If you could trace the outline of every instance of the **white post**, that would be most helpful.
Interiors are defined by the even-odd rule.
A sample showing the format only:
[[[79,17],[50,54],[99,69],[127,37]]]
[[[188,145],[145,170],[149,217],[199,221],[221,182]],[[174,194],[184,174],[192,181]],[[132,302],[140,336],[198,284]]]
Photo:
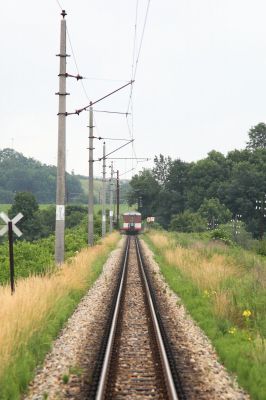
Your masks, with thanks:
[[[61,30],[60,35],[60,55],[59,53],[60,61],[59,86],[59,92],[57,93],[59,96],[58,128],[58,147],[57,170],[57,179],[56,202],[56,216],[55,239],[55,261],[59,264],[64,261],[64,241],[65,219],[65,170],[66,136],[66,59],[67,56],[66,51],[66,21],[64,18],[66,14],[64,10],[62,10]]]
[[[93,246],[94,240],[94,227],[93,210],[94,206],[93,189],[93,139],[93,109],[94,108],[90,107],[89,131],[89,172],[88,193],[88,244],[89,246]]]

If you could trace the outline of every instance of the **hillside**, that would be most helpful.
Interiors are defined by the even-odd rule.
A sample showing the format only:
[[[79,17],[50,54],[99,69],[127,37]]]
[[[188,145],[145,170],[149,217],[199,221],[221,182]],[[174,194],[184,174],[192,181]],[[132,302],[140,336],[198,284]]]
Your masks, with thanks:
[[[32,158],[27,158],[21,153],[19,153],[11,149],[5,148],[7,149],[0,150],[0,203],[12,203],[15,193],[18,192],[27,191],[33,193],[39,203],[55,203],[56,183],[56,167],[54,166],[44,164]],[[84,193],[79,180],[76,176],[66,173],[66,177],[67,195],[68,201],[75,200],[81,200]]]
[[[130,189],[129,182],[128,180],[120,180],[120,203],[123,204],[127,203],[127,195]],[[94,200],[95,204],[99,204],[100,203],[102,187],[102,180],[99,178],[95,178],[94,181]],[[88,196],[88,180],[87,176],[77,175],[81,184],[83,190],[86,196],[87,194]],[[116,179],[114,179],[114,187],[113,185],[114,193],[114,202],[116,199]],[[107,185],[107,190],[106,194],[107,204],[109,203],[109,189]],[[109,184],[109,179],[107,179],[107,183]]]

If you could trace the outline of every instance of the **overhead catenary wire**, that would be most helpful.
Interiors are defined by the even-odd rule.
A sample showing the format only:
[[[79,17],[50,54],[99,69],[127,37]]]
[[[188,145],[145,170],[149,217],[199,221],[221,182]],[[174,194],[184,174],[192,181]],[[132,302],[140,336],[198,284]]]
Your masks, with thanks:
[[[57,0],[56,1],[58,5],[61,10],[63,9],[59,1]]]
[[[90,106],[95,104],[109,96],[119,90],[128,85],[130,85],[129,104],[128,109],[126,113],[110,111],[108,110],[96,110],[96,112],[103,112],[111,114],[118,114],[126,116],[127,123],[130,134],[130,138],[133,139],[134,124],[133,123],[133,104],[132,100],[133,90],[133,85],[134,81],[132,80],[118,89],[99,99],[92,103],[89,97],[84,84],[83,80],[81,80],[81,85],[86,98],[87,98],[90,103],[89,105],[79,109],[72,113],[66,113],[65,116],[74,114],[79,115],[82,111],[86,111]],[[150,0],[148,1],[145,14],[144,23],[142,28],[140,41],[138,47],[137,38],[138,27],[139,11],[139,0],[136,0],[135,13],[134,33],[133,46],[132,58],[131,71],[131,77],[136,76],[139,61],[143,43],[143,40],[147,22],[148,14],[150,6]],[[68,26],[66,29],[67,33],[67,36],[76,70],[79,78],[80,74],[79,70],[80,71],[70,33]],[[125,80],[122,80],[102,78],[83,77],[83,79],[88,79],[125,82]],[[128,117],[131,116],[131,114],[129,111],[129,107],[131,107],[132,111],[132,128],[130,130]],[[136,156],[136,152],[132,141],[132,155]],[[62,11],[62,7],[59,0],[56,0],[57,3]],[[97,131],[99,126],[95,126]]]
[[[131,73],[131,79],[135,81],[140,57],[143,44],[143,41],[147,23],[150,6],[151,0],[148,0],[147,3],[146,9],[143,26],[142,28],[140,40],[138,50],[136,51],[137,36],[138,24],[139,0],[136,0],[135,22],[134,29],[133,52],[132,58]],[[132,84],[129,96],[128,103],[126,111],[126,121],[130,139],[134,138],[134,126],[133,93],[134,87]],[[136,153],[133,141],[132,143],[132,155],[134,154],[136,158]],[[131,127],[130,125],[128,115],[131,108]],[[133,166],[133,156],[132,158],[132,168]]]

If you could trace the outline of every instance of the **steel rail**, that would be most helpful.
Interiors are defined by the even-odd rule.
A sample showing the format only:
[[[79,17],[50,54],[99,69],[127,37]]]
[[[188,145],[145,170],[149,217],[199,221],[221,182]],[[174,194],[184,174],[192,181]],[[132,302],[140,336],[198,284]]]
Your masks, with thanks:
[[[123,270],[119,287],[116,304],[114,312],[108,340],[105,354],[99,382],[95,399],[98,400],[103,400],[104,398],[106,386],[108,378],[108,373],[110,361],[112,354],[112,349],[115,336],[117,323],[122,295],[125,277],[126,275],[126,268],[127,266],[130,242],[129,238],[127,238],[127,242],[125,256],[123,264]]]
[[[164,373],[165,383],[167,388],[168,394],[170,400],[178,400],[178,396],[176,390],[171,370],[165,348],[160,329],[155,310],[153,301],[150,292],[150,290],[143,264],[139,246],[138,238],[135,238],[136,247],[138,256],[139,267],[140,267],[145,287],[151,315],[155,334],[161,358],[161,361]]]

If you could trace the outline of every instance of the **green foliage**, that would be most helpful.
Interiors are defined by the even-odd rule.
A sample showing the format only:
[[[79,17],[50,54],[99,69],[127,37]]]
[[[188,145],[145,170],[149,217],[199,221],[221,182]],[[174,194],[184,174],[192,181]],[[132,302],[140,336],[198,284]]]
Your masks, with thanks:
[[[17,240],[14,244],[15,277],[17,279],[21,277],[27,277],[31,275],[42,275],[53,270],[54,266],[54,257],[55,239],[53,234],[50,234],[50,236],[31,242],[23,240]],[[82,248],[86,247],[88,239],[87,234],[87,218],[83,218],[77,226],[65,229],[65,257],[66,259],[72,256]],[[6,241],[0,244],[0,285],[9,282],[9,261],[8,242]],[[95,243],[101,238],[101,215],[94,215],[94,239]]]
[[[198,212],[207,219],[209,224],[215,225],[214,220],[218,218],[218,224],[225,223],[237,214],[241,214],[248,231],[255,237],[260,237],[260,214],[255,207],[255,201],[262,198],[266,192],[266,148],[259,146],[254,149],[235,150],[230,152],[226,156],[216,151],[209,152],[207,157],[196,162],[187,163],[178,159],[174,160],[162,155],[155,157],[155,167],[149,171],[145,170],[134,176],[130,184],[132,188],[129,198],[131,203],[137,201],[139,197],[143,197],[144,201],[143,213],[144,217],[148,214],[155,216],[157,220],[164,228],[168,228],[175,215],[181,214],[185,211]]]
[[[212,198],[208,199],[204,199],[204,200],[200,207],[198,211],[201,216],[207,219],[209,226],[212,227],[212,223],[214,225],[228,222],[231,218],[231,213],[229,209],[227,209],[225,205],[220,203],[219,199],[215,198]]]
[[[23,239],[31,241],[37,239],[41,237],[41,224],[38,215],[39,206],[33,194],[28,192],[20,192],[15,195],[14,202],[9,212],[9,216],[12,218],[20,212],[23,214],[23,219],[18,223],[23,233]]]
[[[182,213],[176,215],[172,218],[170,226],[170,229],[174,231],[187,232],[202,232],[206,230],[207,224],[207,220],[204,218],[198,213],[194,213],[187,210]]]
[[[179,245],[194,248],[195,240],[197,240],[200,258],[200,253],[210,256],[216,253],[221,254],[228,258],[228,263],[233,261],[239,265],[238,274],[221,283],[221,288],[227,292],[227,300],[232,302],[237,313],[230,314],[229,302],[227,318],[218,317],[213,306],[213,301],[216,295],[206,295],[196,287],[190,279],[177,268],[167,263],[162,250],[155,247],[145,234],[144,238],[154,252],[162,273],[172,290],[180,297],[186,308],[198,324],[212,341],[224,366],[236,375],[240,384],[248,391],[253,399],[264,400],[266,391],[266,350],[265,346],[266,330],[266,297],[265,293],[266,277],[266,266],[265,259],[254,258],[254,254],[245,251],[238,247],[219,246],[215,247],[205,242],[200,245],[194,234],[168,234],[171,239],[171,246]],[[246,318],[243,315],[243,310],[251,310],[251,316]]]
[[[42,326],[41,330],[36,331],[29,341],[24,343],[19,352],[14,357],[13,362],[5,372],[5,374],[0,384],[0,399],[6,400],[7,399],[17,400],[21,399],[21,395],[26,392],[28,383],[34,376],[36,366],[42,363],[47,353],[50,349],[53,341],[77,306],[83,296],[100,274],[103,265],[112,247],[110,247],[107,251],[94,262],[91,276],[86,283],[86,287],[82,290],[74,290],[59,298],[57,302],[47,317]],[[63,380],[67,380],[67,378],[62,377]]]
[[[264,123],[260,123],[250,129],[248,133],[249,137],[249,141],[247,143],[247,148],[253,150],[255,150],[261,148],[266,148],[266,124]]]
[[[11,149],[0,150],[0,179],[1,183],[0,196],[0,203],[11,203],[16,192],[32,192],[39,202],[46,203],[55,203],[56,183],[56,179],[57,171],[55,166],[49,166],[41,163],[31,158],[24,157],[23,154],[17,152]],[[74,199],[76,200],[83,195],[83,191],[79,179],[73,175],[66,173],[67,196],[70,201]]]
[[[138,175],[134,175],[130,183],[132,189],[128,194],[128,201],[130,205],[138,203],[138,210],[143,214],[143,218],[146,218],[148,216],[152,216],[154,212],[155,202],[159,192],[159,184],[153,176],[150,170],[144,170]]]
[[[231,236],[224,228],[220,227],[211,231],[211,239],[215,240],[219,240],[225,243],[226,244],[232,244]]]

